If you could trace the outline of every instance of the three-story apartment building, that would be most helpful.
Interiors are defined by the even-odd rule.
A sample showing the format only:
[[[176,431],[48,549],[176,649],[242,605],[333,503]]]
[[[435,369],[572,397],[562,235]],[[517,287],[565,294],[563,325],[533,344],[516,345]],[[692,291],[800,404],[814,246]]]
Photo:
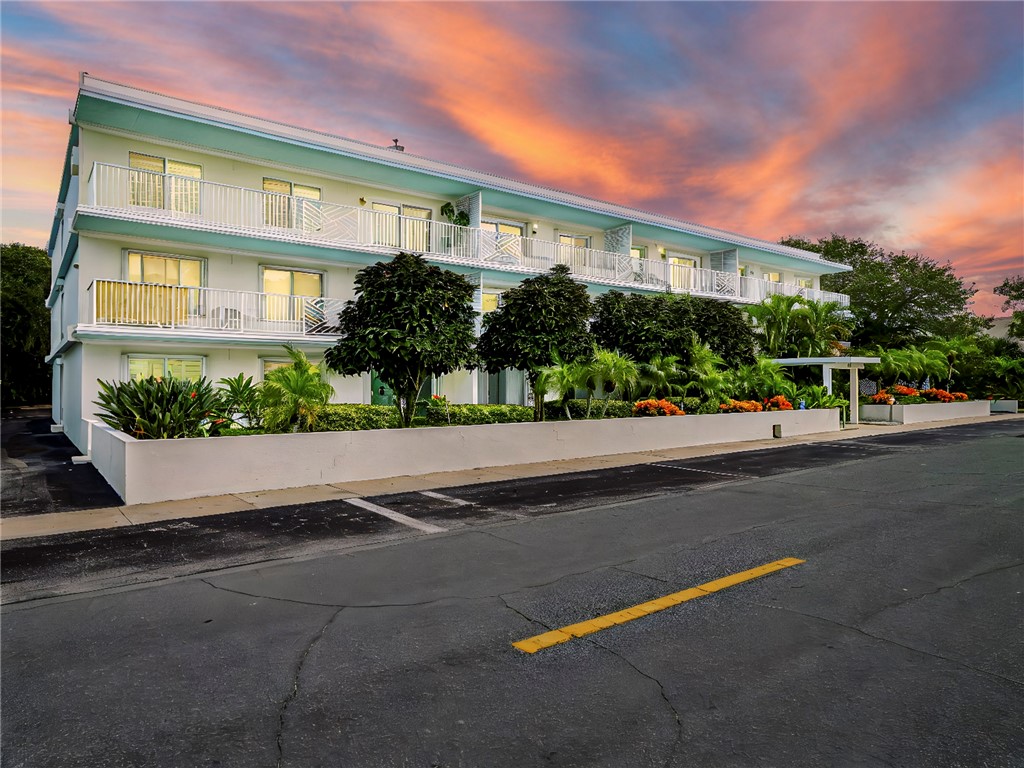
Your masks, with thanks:
[[[258,380],[287,359],[282,346],[290,342],[317,360],[334,340],[330,328],[342,304],[353,295],[354,274],[363,266],[408,250],[469,277],[477,287],[476,307],[481,316],[497,306],[501,292],[562,262],[594,293],[610,290],[690,293],[738,303],[757,303],[775,292],[847,303],[847,297],[818,290],[820,275],[848,269],[809,252],[412,155],[397,146],[381,147],[186,101],[83,75],[70,121],[71,129],[49,248],[54,272],[48,304],[52,310],[53,419],[80,449],[87,450],[87,420],[93,417],[98,381],[150,375],[221,378],[242,372]],[[522,402],[526,393],[522,375],[512,370],[496,376],[474,371],[453,374],[433,383],[434,391],[458,402]],[[330,377],[339,402],[388,402],[391,393],[371,373],[360,377]],[[469,215],[469,226],[452,225],[440,212],[446,202]]]

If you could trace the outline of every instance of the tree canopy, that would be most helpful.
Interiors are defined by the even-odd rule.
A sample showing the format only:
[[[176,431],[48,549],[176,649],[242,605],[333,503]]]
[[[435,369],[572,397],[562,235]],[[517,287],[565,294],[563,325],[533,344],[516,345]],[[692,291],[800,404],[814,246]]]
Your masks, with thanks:
[[[1002,311],[1012,311],[1012,318],[1007,335],[1013,338],[1024,339],[1024,275],[1015,275],[1004,279],[1002,283],[994,289],[994,293],[1003,297],[1005,301],[1001,307]]]
[[[753,362],[754,356],[754,337],[752,329],[742,310],[720,300],[686,295],[661,294],[655,295],[627,294],[611,291],[598,297],[594,302],[595,316],[591,329],[599,345],[617,351],[643,363],[658,357],[674,356],[679,358],[684,366],[688,364],[693,335],[731,365]]]
[[[49,291],[51,272],[51,261],[43,249],[18,243],[0,244],[0,359],[2,374],[2,397],[4,405],[35,404],[50,401],[50,367],[45,363],[50,341],[50,312],[44,304]]]
[[[524,280],[520,285],[503,293],[501,306],[484,316],[483,329],[477,348],[481,359],[488,372],[494,373],[508,367],[526,371],[534,394],[535,419],[542,420],[544,391],[540,375],[543,369],[588,358],[593,354],[594,340],[588,328],[593,307],[585,286],[571,279],[569,267],[558,263],[548,273]]]
[[[393,260],[368,266],[357,273],[355,280],[355,299],[347,301],[340,314],[337,329],[341,337],[325,354],[325,364],[338,373],[352,375],[372,371],[395,392],[403,426],[411,426],[417,396],[428,377],[444,375],[459,369],[475,367],[477,359],[474,351],[476,315],[472,305],[474,286],[465,277],[429,264],[419,255],[400,252]]]
[[[853,324],[852,340],[855,346],[895,346],[936,336],[968,336],[985,327],[988,321],[971,313],[969,307],[976,289],[955,275],[951,263],[941,265],[920,254],[887,251],[875,244],[861,239],[832,234],[815,242],[793,237],[783,238],[781,244],[819,253],[826,259],[852,266],[853,271],[821,276],[822,289],[850,295]]]

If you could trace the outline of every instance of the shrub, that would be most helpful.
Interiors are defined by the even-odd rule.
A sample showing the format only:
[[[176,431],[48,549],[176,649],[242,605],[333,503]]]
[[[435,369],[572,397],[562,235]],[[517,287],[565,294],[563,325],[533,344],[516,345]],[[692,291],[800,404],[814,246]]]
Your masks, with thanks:
[[[401,427],[398,410],[393,406],[354,404],[332,404],[321,407],[314,431],[352,431],[396,428]]]
[[[534,409],[527,406],[500,404],[447,404],[430,402],[424,410],[424,421],[427,426],[454,426],[532,422],[534,415]]]
[[[604,418],[626,418],[632,416],[633,404],[629,402],[613,400],[601,401],[589,401],[585,399],[569,399],[563,404],[559,402],[546,402],[544,406],[546,419],[565,420],[567,409],[571,420],[582,420],[588,418],[588,406],[590,419],[597,419]]]
[[[967,394],[962,392],[953,392],[952,395],[955,401],[967,401],[969,398]]]
[[[921,390],[920,395],[929,401],[946,403],[953,402],[955,398],[952,394],[947,391],[935,388],[925,390]]]
[[[319,369],[309,361],[306,354],[286,343],[285,348],[292,361],[291,365],[270,371],[263,382],[261,395],[263,421],[268,431],[316,431],[316,423],[323,408],[334,394],[334,388],[321,378]]]
[[[877,393],[868,397],[872,404],[883,405],[891,405],[895,404],[895,397],[883,389]]]
[[[230,426],[231,422],[225,411],[223,402],[208,380],[204,378],[194,382],[186,379],[148,377],[121,382],[109,383],[99,380],[99,399],[94,403],[101,407],[97,415],[108,425],[138,439],[170,439],[216,435]]]
[[[685,397],[683,398],[667,398],[669,401],[678,406],[688,413],[697,413],[703,404],[701,398],[695,397]],[[714,402],[715,410],[717,410],[717,403]]]
[[[763,408],[762,404],[756,401],[750,400],[735,400],[729,399],[728,402],[724,403],[719,406],[719,411],[723,413],[740,413],[761,412]]]
[[[254,385],[252,377],[246,377],[240,372],[235,378],[222,378],[217,382],[221,388],[220,393],[226,412],[234,416],[240,414],[250,427],[259,427],[262,423],[262,412],[263,408],[261,391],[259,385]]]
[[[784,395],[776,395],[764,400],[764,410],[769,411],[778,411],[793,410],[793,406]]]
[[[664,399],[660,400],[650,399],[636,402],[633,407],[633,416],[670,416],[685,415],[684,412],[672,403]]]

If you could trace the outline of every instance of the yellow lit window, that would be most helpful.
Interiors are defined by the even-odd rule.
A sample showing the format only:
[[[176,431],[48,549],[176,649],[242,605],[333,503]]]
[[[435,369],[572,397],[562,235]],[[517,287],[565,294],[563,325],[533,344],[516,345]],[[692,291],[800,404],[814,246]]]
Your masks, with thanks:
[[[128,357],[128,367],[129,377],[135,380],[153,377],[171,377],[195,381],[201,378],[203,374],[203,359],[198,357],[187,358],[138,356],[133,355]]]

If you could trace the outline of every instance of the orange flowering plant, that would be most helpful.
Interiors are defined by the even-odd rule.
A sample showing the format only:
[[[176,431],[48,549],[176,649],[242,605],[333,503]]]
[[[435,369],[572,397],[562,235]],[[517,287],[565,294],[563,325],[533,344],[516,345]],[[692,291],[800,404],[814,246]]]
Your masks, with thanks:
[[[895,397],[883,389],[877,393],[868,397],[872,404],[885,405],[891,405],[895,404]]]
[[[661,400],[649,399],[634,403],[633,412],[633,416],[668,416],[685,415],[684,411],[679,408],[674,404],[664,399]]]
[[[944,403],[948,403],[952,402],[956,399],[953,394],[941,389],[933,388],[931,389],[920,391],[920,395],[930,401],[936,401]]]
[[[728,402],[722,404],[718,407],[721,413],[743,413],[760,412],[764,410],[762,404],[756,401],[750,400],[746,401],[729,399]]]
[[[772,397],[764,400],[764,410],[769,411],[776,411],[793,410],[793,406],[784,395],[776,395]]]

